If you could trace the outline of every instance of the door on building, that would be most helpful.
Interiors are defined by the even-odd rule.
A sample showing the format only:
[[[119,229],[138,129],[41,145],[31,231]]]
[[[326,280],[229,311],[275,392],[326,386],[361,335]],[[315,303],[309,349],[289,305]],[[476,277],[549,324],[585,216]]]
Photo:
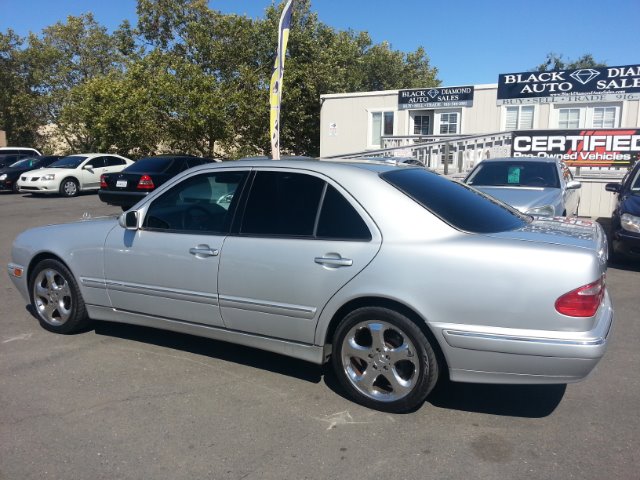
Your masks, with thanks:
[[[411,120],[410,125],[410,135],[433,135],[433,111],[419,110],[410,113]]]

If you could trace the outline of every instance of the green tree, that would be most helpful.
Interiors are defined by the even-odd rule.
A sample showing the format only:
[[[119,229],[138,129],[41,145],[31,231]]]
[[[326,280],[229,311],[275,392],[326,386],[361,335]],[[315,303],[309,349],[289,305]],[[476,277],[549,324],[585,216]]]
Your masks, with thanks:
[[[73,17],[44,29],[40,35],[31,34],[25,43],[10,32],[0,37],[0,60],[5,67],[0,73],[3,83],[11,86],[0,100],[0,118],[14,137],[21,128],[26,140],[35,139],[35,125],[54,124],[71,151],[86,150],[114,151],[127,155],[141,155],[169,149],[211,156],[220,155],[232,158],[247,154],[269,154],[269,83],[276,50],[278,21],[284,2],[266,8],[264,17],[256,19],[235,15],[227,15],[209,8],[207,0],[138,0],[138,25],[134,29],[126,21],[111,34],[89,14]],[[310,0],[296,0],[285,72],[281,124],[281,142],[284,152],[313,155],[319,152],[319,131],[320,95],[329,93],[438,86],[437,71],[422,48],[408,53],[395,50],[388,43],[374,44],[367,32],[339,31],[321,22],[312,10]]]
[[[575,60],[564,60],[562,54],[549,53],[546,57],[545,61],[533,69],[536,71],[570,70],[585,68],[595,68],[606,67],[607,63],[596,61],[591,54],[585,54]]]
[[[24,40],[17,35],[11,29],[5,33],[0,33],[0,129],[6,132],[9,145],[27,146],[38,145],[38,128],[44,120],[38,107],[38,95],[33,90],[33,79],[22,47]]]

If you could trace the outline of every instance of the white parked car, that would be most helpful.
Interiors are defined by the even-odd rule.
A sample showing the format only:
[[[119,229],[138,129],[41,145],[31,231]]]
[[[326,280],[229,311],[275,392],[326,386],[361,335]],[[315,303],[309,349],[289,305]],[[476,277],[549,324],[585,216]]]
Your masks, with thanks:
[[[50,194],[58,194],[69,197],[75,196],[81,191],[99,190],[100,186],[100,178],[102,174],[111,173],[117,173],[134,162],[122,156],[111,154],[91,154],[70,155],[55,162],[47,168],[29,171],[21,175],[17,185],[20,192]]]

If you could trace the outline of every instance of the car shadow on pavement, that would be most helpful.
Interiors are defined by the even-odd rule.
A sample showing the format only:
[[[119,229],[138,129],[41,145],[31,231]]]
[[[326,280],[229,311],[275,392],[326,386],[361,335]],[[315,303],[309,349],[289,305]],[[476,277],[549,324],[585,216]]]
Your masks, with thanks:
[[[324,380],[325,385],[336,394],[351,401],[337,379],[329,362],[322,366],[301,360],[274,353],[217,340],[147,327],[103,321],[94,321],[89,328],[77,333],[81,334],[93,330],[96,335],[111,337],[153,345],[235,363],[284,375],[316,384]],[[550,415],[560,403],[566,390],[566,385],[502,385],[458,383],[442,378],[426,402],[436,407],[445,409],[504,416],[531,418],[541,418]],[[37,318],[32,306],[27,306],[29,313]]]
[[[442,378],[427,399],[425,405],[405,413],[411,413],[426,408],[428,404],[444,409],[504,416],[531,418],[541,418],[550,415],[560,403],[566,390],[566,384],[550,385],[498,385],[461,383],[451,382],[446,378]],[[350,400],[337,379],[329,363],[324,366],[324,382],[332,391],[346,399]]]
[[[101,321],[95,321],[93,329],[97,335],[113,337],[162,347],[235,363],[284,375],[312,383],[317,383],[321,381],[322,370],[321,366],[301,360],[261,350],[216,340],[147,327]]]
[[[434,406],[446,409],[503,416],[530,418],[541,418],[550,415],[560,403],[566,391],[566,384],[540,385],[505,385],[458,383],[443,379],[426,401]]]

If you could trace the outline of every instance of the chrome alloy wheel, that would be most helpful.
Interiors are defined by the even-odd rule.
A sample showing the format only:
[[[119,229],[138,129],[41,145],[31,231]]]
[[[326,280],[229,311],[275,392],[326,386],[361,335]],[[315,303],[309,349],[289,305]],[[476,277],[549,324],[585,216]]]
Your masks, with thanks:
[[[365,321],[357,324],[349,330],[342,343],[342,365],[349,381],[360,392],[370,398],[378,401],[389,402],[401,399],[410,394],[416,385],[420,372],[420,361],[415,347],[406,334],[395,325],[382,321]]]
[[[38,273],[33,285],[33,297],[35,306],[41,318],[47,323],[53,326],[59,326],[64,324],[69,318],[72,312],[73,305],[71,289],[68,282],[57,270],[50,269],[45,269]]]

